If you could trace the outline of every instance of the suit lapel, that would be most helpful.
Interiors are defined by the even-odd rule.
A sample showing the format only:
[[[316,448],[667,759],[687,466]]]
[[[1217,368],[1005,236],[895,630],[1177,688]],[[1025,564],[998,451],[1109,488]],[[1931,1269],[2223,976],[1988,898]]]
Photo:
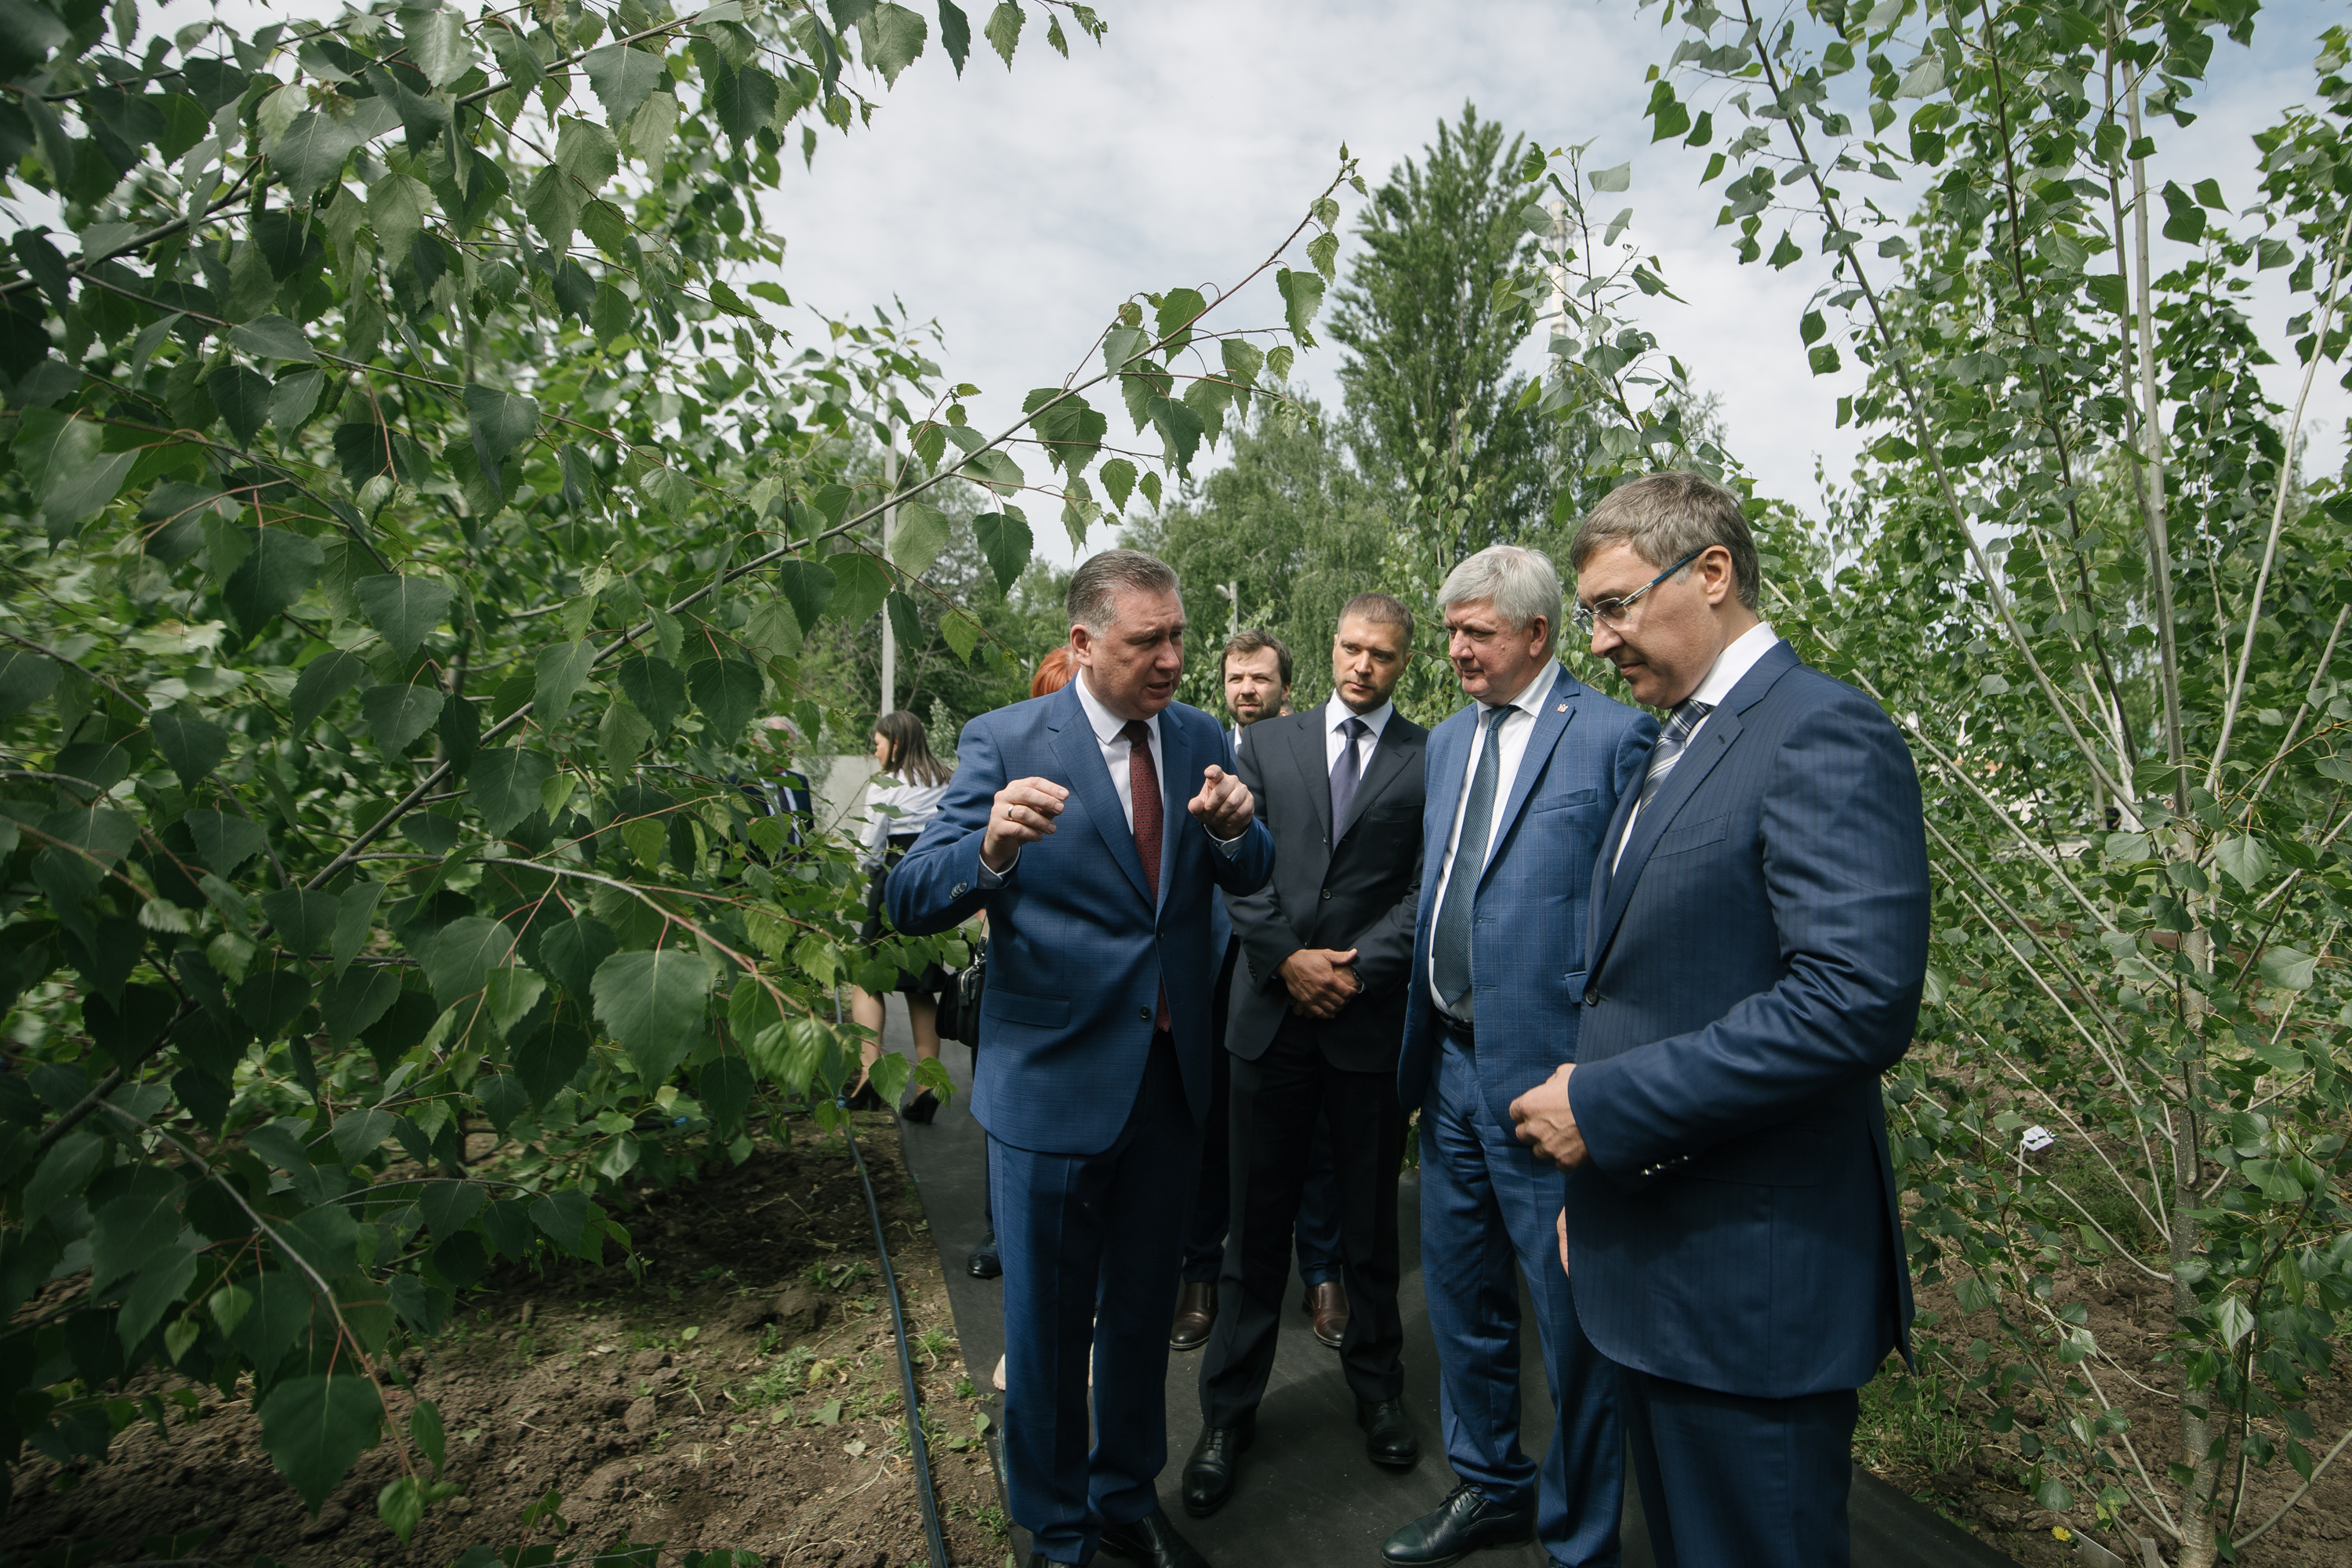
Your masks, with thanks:
[[[1512,785],[1491,840],[1498,850],[1520,815],[1550,754],[1574,716],[1576,700],[1583,689],[1563,665],[1533,720],[1533,728],[1512,782]],[[1490,856],[1486,863],[1488,869],[1501,858],[1499,853]]]
[[[1799,663],[1786,641],[1777,643],[1743,676],[1716,711],[1709,715],[1649,804],[1634,820],[1621,857],[1614,849],[1622,822],[1638,798],[1639,784],[1628,802],[1622,803],[1611,837],[1603,841],[1601,857],[1617,861],[1592,925],[1590,968],[1595,967],[1607,950],[1646,862],[1663,834],[1739,737],[1744,728],[1740,715],[1762,698],[1783,674]]]
[[[1304,722],[1285,727],[1290,762],[1300,779],[1303,796],[1310,802],[1326,844],[1337,842],[1332,822],[1328,775],[1319,767],[1322,751],[1318,722],[1311,716]],[[1272,761],[1270,752],[1263,761]]]
[[[1139,896],[1153,901],[1153,892],[1147,888],[1133,837],[1102,758],[1101,748],[1074,690],[1055,714],[1055,749],[1069,777],[1074,799],[1079,802]]]
[[[1404,721],[1393,714],[1366,768],[1353,797],[1347,823],[1333,836],[1334,847],[1389,784],[1404,773],[1409,763],[1419,759],[1421,749],[1404,737],[1399,727]],[[1328,787],[1325,791],[1328,810]]]

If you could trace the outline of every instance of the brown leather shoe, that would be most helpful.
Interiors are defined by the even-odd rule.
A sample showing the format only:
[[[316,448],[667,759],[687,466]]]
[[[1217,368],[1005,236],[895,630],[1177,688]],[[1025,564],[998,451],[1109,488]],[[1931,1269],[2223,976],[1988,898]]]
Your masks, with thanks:
[[[1171,1351],[1181,1352],[1199,1350],[1204,1346],[1214,1323],[1217,1310],[1217,1287],[1213,1283],[1184,1282],[1181,1288],[1170,1336]]]
[[[1343,1284],[1336,1279],[1308,1288],[1301,1309],[1312,1317],[1314,1335],[1326,1346],[1336,1349],[1340,1347],[1349,1319],[1349,1307]]]

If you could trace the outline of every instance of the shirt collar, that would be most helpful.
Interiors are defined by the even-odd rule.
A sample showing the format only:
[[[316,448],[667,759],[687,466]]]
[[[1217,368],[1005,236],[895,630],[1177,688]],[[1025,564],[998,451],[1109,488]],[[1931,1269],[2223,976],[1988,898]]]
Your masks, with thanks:
[[[1128,721],[1119,718],[1101,703],[1091,691],[1087,670],[1082,668],[1072,683],[1082,707],[1099,743],[1107,745],[1119,737]],[[1158,742],[1159,715],[1155,714],[1146,721],[1153,743]]]
[[[1376,743],[1394,711],[1393,700],[1385,701],[1369,714],[1356,714],[1335,692],[1324,706],[1324,726],[1327,731],[1336,731],[1349,718],[1360,719]]]
[[[1691,699],[1718,708],[1743,678],[1780,639],[1769,624],[1759,622],[1723,648],[1706,677],[1693,693]]]
[[[1529,683],[1504,706],[1522,710],[1531,715],[1539,712],[1542,702],[1548,696],[1561,668],[1557,660],[1546,660]]]

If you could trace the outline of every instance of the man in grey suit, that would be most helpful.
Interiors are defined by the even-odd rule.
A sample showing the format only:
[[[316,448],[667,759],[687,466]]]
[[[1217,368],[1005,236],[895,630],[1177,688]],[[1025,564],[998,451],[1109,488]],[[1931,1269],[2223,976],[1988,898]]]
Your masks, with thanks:
[[[1418,1443],[1403,1410],[1397,1191],[1404,1128],[1393,1076],[1403,1026],[1419,881],[1424,730],[1396,713],[1391,696],[1411,657],[1413,618],[1404,605],[1383,594],[1362,594],[1344,607],[1333,644],[1334,696],[1309,712],[1255,722],[1236,764],[1276,843],[1276,878],[1257,892],[1226,900],[1244,958],[1234,976],[1226,1042],[1231,1054],[1233,1231],[1220,1287],[1220,1311],[1200,1376],[1204,1430],[1183,1472],[1184,1505],[1196,1517],[1213,1512],[1229,1498],[1273,1366],[1290,1249],[1318,1118],[1329,1128],[1350,1310],[1340,1354],[1372,1463],[1402,1468],[1418,1458]]]

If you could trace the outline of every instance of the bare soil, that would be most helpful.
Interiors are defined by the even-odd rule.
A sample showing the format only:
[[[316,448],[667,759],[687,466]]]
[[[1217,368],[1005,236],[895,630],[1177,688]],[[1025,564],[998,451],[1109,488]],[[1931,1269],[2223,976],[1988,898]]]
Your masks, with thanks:
[[[2053,1534],[2055,1527],[2084,1534],[2136,1564],[2142,1559],[2116,1528],[2099,1524],[2085,1496],[2063,1515],[2042,1508],[2020,1481],[2025,1467],[2013,1447],[2015,1436],[1973,1444],[1959,1436],[1959,1424],[1946,1416],[1941,1440],[1894,1441],[1874,1455],[1867,1441],[1861,1447],[1874,1471],[2030,1568],[2082,1563],[2071,1547]],[[2153,1359],[2171,1342],[2169,1288],[2116,1261],[2101,1269],[2061,1272],[2053,1306],[2082,1301],[2099,1352],[2087,1365],[2109,1400],[2129,1415],[2128,1435],[2152,1475],[2179,1452],[2177,1405],[2162,1394],[2172,1370]],[[2237,1554],[2246,1568],[2352,1568],[2352,1475],[2341,1462],[2321,1474],[2309,1493],[2271,1530]],[[1918,1306],[1936,1321],[1918,1334],[1921,1373],[1942,1372],[1954,1387],[1972,1340],[1994,1341],[1999,1328],[1990,1310],[1972,1315],[1960,1311],[1948,1284],[1921,1290]],[[2302,1482],[2282,1455],[2267,1468],[2249,1468],[2235,1532],[2242,1535],[2271,1517]],[[2340,1379],[2314,1379],[2306,1410],[2320,1436],[2316,1461],[2352,1422],[2352,1393]],[[2267,1434],[2283,1444],[2284,1429],[2269,1422]],[[2144,1520],[2134,1521],[2141,1535],[2154,1535]],[[2177,1554],[2160,1541],[2168,1563]]]
[[[437,1403],[448,1435],[446,1473],[465,1493],[433,1509],[405,1546],[375,1516],[376,1493],[401,1471],[389,1441],[370,1452],[314,1519],[268,1461],[249,1405],[203,1387],[205,1418],[164,1431],[144,1422],[120,1436],[108,1463],[73,1476],[37,1458],[16,1474],[0,1554],[68,1567],[136,1562],[246,1563],[265,1557],[291,1568],[446,1568],[470,1546],[548,1542],[568,1556],[658,1542],[665,1563],[688,1551],[746,1550],[766,1563],[889,1568],[927,1561],[888,1302],[881,1289],[863,1189],[841,1140],[819,1140],[803,1121],[792,1147],[764,1142],[741,1167],[709,1166],[698,1182],[607,1202],[635,1240],[639,1268],[565,1262],[540,1275],[516,1270],[465,1302],[459,1318],[402,1363],[418,1394]],[[982,1394],[961,1360],[938,1258],[887,1112],[853,1119],[874,1180],[906,1310],[934,1478],[952,1562],[992,1568],[1007,1558],[1005,1524],[984,1444]],[[553,1494],[561,1498],[527,1524],[526,1512]],[[408,1402],[396,1394],[393,1416],[404,1425]]]

